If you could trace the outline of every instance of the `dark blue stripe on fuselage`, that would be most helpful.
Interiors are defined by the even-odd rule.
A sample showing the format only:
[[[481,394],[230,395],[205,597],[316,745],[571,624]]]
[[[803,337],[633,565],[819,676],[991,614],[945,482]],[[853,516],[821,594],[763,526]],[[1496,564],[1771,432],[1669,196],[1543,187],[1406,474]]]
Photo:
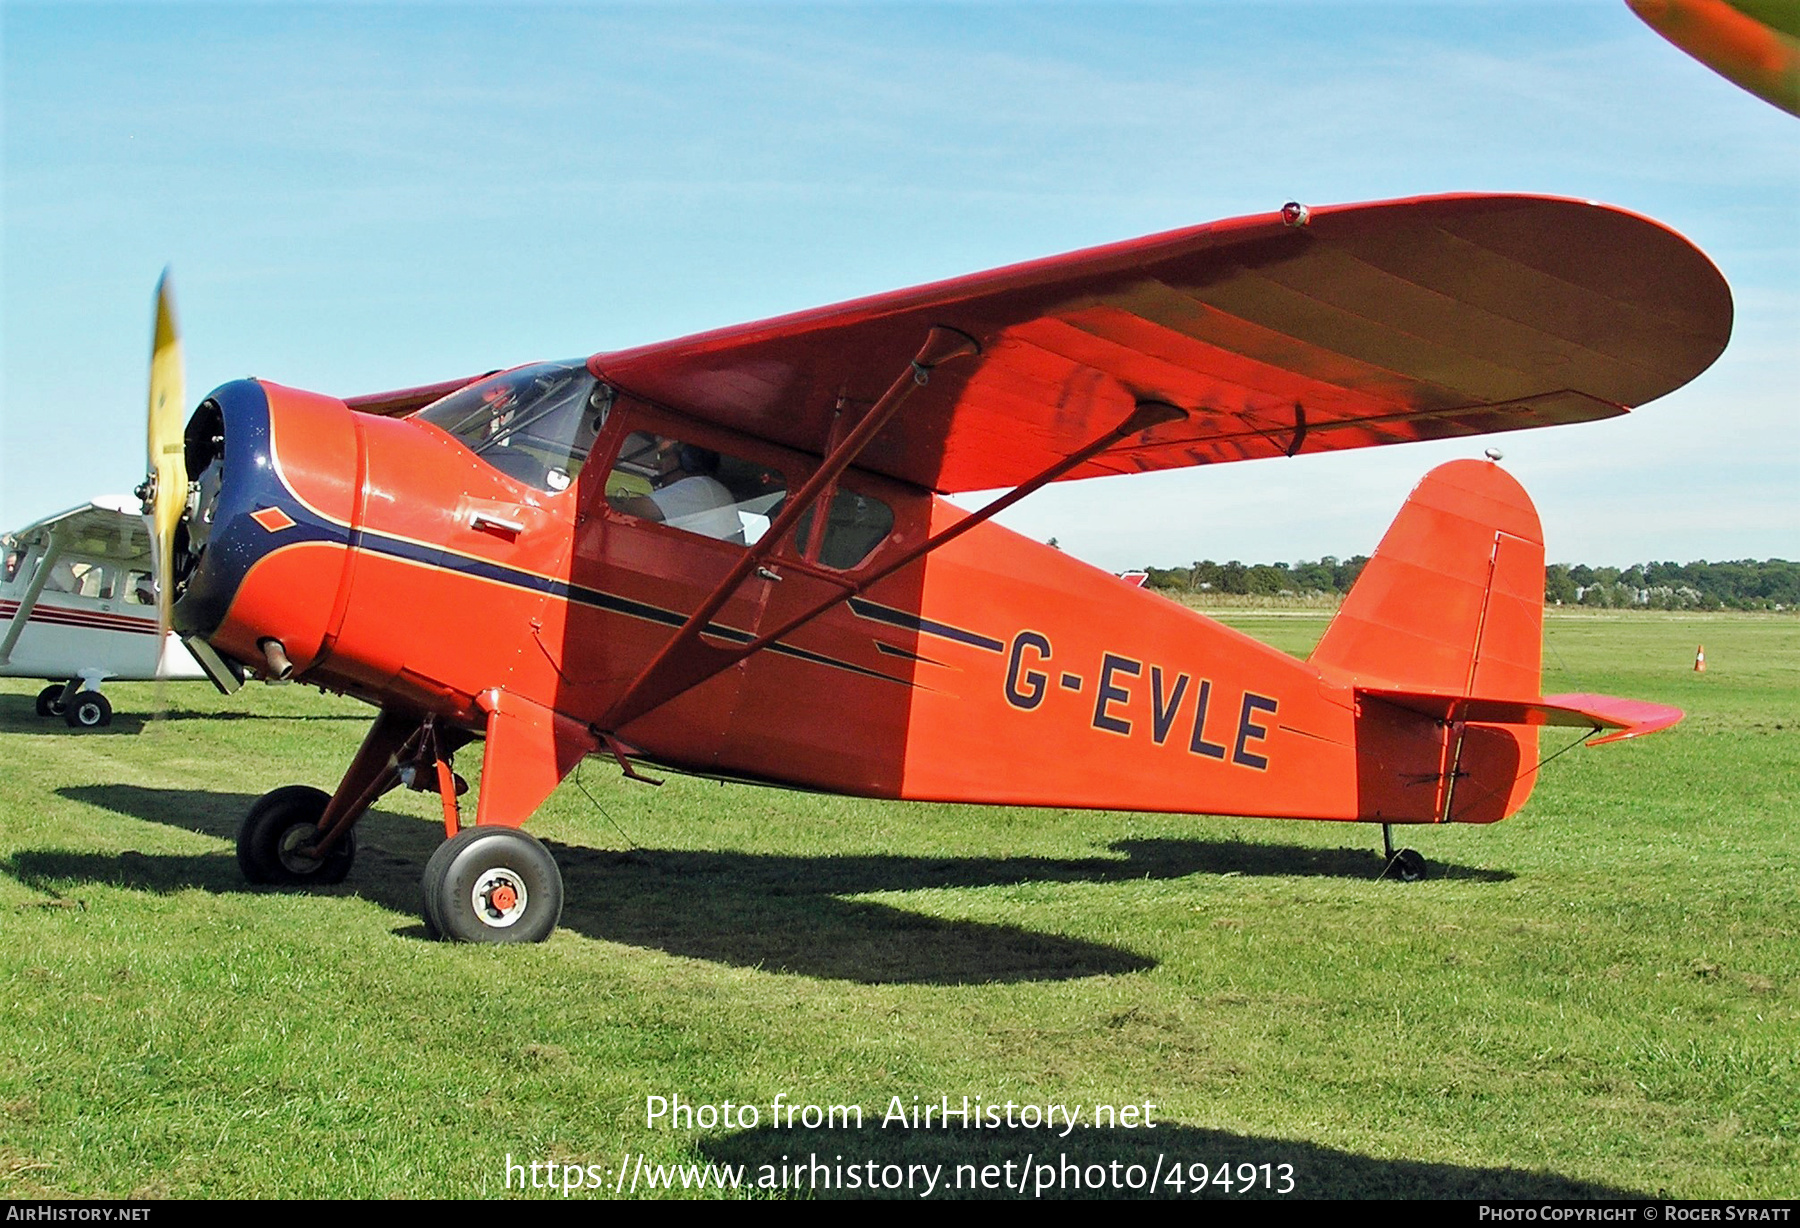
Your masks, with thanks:
[[[848,602],[853,612],[862,617],[918,633],[930,635],[998,653],[1005,651],[1004,642],[973,632],[924,618],[916,613],[881,605],[863,598],[853,597]]]
[[[625,616],[676,628],[686,624],[687,614],[595,589],[569,583],[374,532],[363,530],[354,534],[353,547],[429,564],[464,575],[544,593],[551,597]],[[852,672],[865,676],[911,686],[908,680],[780,642],[767,646],[773,653]],[[703,634],[741,644],[749,643],[756,636],[751,632],[717,623],[708,623]]]
[[[348,539],[353,547],[438,567],[464,575],[538,592],[564,601],[678,629],[687,622],[686,614],[603,591],[570,583],[372,531],[359,530]],[[908,686],[908,680],[781,642],[768,646],[769,652]],[[753,632],[709,622],[703,634],[744,645],[755,638]]]

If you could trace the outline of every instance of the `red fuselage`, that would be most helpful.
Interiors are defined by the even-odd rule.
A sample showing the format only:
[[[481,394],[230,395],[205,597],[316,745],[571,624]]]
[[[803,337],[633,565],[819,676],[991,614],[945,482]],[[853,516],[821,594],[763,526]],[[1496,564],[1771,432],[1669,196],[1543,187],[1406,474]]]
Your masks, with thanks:
[[[878,797],[1402,822],[1440,820],[1438,790],[1382,783],[1358,768],[1359,746],[1431,778],[1446,747],[1442,729],[1359,705],[1348,677],[1333,677],[1159,597],[989,523],[824,612],[779,642],[610,732],[648,759],[688,770]],[[207,545],[176,616],[238,662],[261,663],[263,641],[279,640],[301,680],[409,713],[488,732],[499,697],[552,717],[565,757],[594,749],[578,743],[743,553],[743,547],[616,511],[602,489],[608,461],[633,432],[665,432],[781,470],[792,489],[818,460],[619,399],[574,482],[547,492],[491,466],[455,437],[423,421],[358,414],[332,398],[246,381],[215,393],[224,424],[223,479]],[[727,645],[779,624],[964,513],[927,492],[852,469],[838,484],[892,508],[893,530],[856,569],[805,561],[799,533],[722,607],[703,638]],[[1501,795],[1457,818],[1491,821],[1523,804],[1535,755],[1520,749]],[[481,821],[522,823],[541,798],[501,801]]]

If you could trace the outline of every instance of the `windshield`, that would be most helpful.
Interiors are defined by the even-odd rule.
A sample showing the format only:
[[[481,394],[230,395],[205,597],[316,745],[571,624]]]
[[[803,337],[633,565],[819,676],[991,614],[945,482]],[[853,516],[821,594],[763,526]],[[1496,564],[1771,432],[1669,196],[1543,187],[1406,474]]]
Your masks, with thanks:
[[[450,433],[492,465],[515,478],[547,491],[563,491],[574,481],[610,409],[613,390],[598,381],[582,363],[544,363],[503,372],[456,391],[419,411],[416,417]]]

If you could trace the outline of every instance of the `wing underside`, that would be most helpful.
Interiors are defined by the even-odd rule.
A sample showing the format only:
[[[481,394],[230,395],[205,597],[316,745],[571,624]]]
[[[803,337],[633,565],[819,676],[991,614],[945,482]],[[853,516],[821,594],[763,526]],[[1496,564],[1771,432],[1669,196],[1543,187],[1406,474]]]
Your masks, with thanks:
[[[9,540],[23,546],[37,542],[50,543],[53,538],[58,552],[119,561],[148,563],[150,552],[149,531],[135,499],[107,496],[46,518],[6,535]]]
[[[945,364],[868,446],[857,464],[943,493],[1017,484],[1117,426],[1143,400],[1170,403],[1185,416],[1128,438],[1070,472],[1076,478],[1504,431],[1606,418],[1670,392],[1703,371],[1724,348],[1732,322],[1731,294],[1716,268],[1687,240],[1647,218],[1591,203],[1527,196],[1455,196],[1314,209],[1301,225],[1274,213],[1183,230],[593,359],[594,368],[628,392],[696,417],[810,452],[824,451],[836,416],[866,409],[904,368],[934,324],[974,337],[980,354]]]

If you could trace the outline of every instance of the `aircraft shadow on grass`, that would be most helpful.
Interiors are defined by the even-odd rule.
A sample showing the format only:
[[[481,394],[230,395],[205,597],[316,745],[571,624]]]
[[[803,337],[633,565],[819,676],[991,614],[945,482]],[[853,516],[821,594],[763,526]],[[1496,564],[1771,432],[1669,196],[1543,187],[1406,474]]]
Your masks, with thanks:
[[[1381,876],[1383,861],[1374,852],[1179,840],[1140,840],[1113,845],[1124,856],[1075,859],[915,857],[902,855],[800,856],[711,851],[637,849],[622,853],[549,842],[567,883],[562,925],[590,937],[733,965],[857,982],[959,984],[1070,979],[1148,970],[1156,961],[1121,948],[1010,926],[938,918],[877,902],[848,898],[872,893],[1001,886],[1040,882],[1101,883],[1220,874],[1327,876],[1371,880]],[[197,888],[221,893],[260,890],[246,885],[231,852],[187,856],[22,850],[3,864],[8,873],[35,887],[86,880],[158,892]],[[437,824],[376,809],[359,822],[357,863],[342,887],[313,889],[321,894],[353,894],[405,914],[417,909],[423,865],[443,838]],[[118,813],[231,841],[253,796],[119,784],[64,788],[59,795]],[[1503,881],[1509,874],[1449,866],[1446,876]]]
[[[1552,1173],[1365,1156],[1301,1140],[1245,1135],[1163,1121],[1154,1129],[1090,1128],[1079,1124],[1063,1138],[1061,1121],[1054,1129],[962,1129],[952,1116],[950,1129],[881,1128],[883,1108],[865,1105],[862,1128],[808,1129],[762,1127],[697,1143],[704,1162],[746,1166],[745,1180],[754,1183],[765,1164],[777,1175],[801,1168],[800,1197],[856,1198],[873,1196],[866,1188],[851,1188],[843,1170],[856,1166],[866,1187],[873,1161],[877,1182],[903,1183],[908,1165],[942,1166],[933,1199],[1008,1196],[1006,1162],[1013,1161],[1011,1198],[1280,1198],[1284,1186],[1278,1166],[1291,1164],[1293,1185],[1286,1198],[1427,1199],[1643,1199],[1644,1193]],[[1237,1181],[1240,1165],[1257,1165],[1257,1187],[1246,1191]],[[874,1197],[919,1197],[922,1186],[876,1189]],[[1206,1164],[1208,1183],[1203,1193],[1193,1186],[1194,1164]],[[1222,1163],[1231,1165],[1232,1187],[1211,1184]],[[1160,1162],[1164,1180],[1154,1192],[1147,1187]],[[996,1166],[987,1188],[978,1188],[989,1165]],[[1178,1164],[1183,1177],[1178,1187],[1168,1176]],[[1020,1189],[1020,1171],[1027,1162],[1024,1191]]]

